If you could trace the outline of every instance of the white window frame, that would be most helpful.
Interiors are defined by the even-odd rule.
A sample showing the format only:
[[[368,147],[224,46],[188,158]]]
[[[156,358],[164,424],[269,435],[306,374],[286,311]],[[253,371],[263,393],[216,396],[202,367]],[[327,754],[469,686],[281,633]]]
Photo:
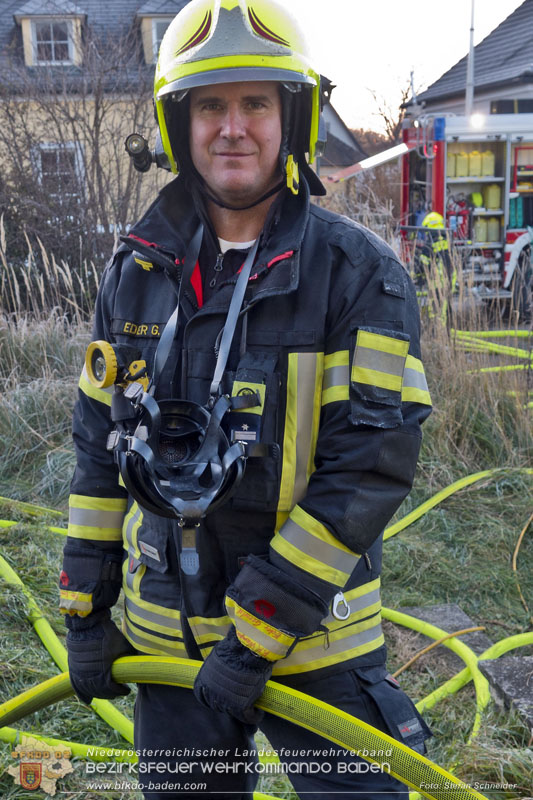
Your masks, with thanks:
[[[153,17],[151,20],[152,24],[151,28],[152,32],[152,52],[153,64],[157,61],[159,49],[163,36],[159,40],[157,37],[157,27],[159,23],[166,23],[166,29],[174,17],[170,16],[161,16],[159,17]]]
[[[65,192],[59,188],[57,193],[51,192],[50,197],[58,199],[61,203],[64,201],[81,201],[83,197],[83,190],[85,178],[85,174],[82,145],[76,141],[69,141],[67,142],[41,142],[33,147],[33,159],[37,180],[41,186],[43,182],[43,171],[41,154],[44,152],[63,152],[68,151],[74,153],[74,162],[75,178],[79,187],[79,191],[71,192]]]
[[[47,17],[45,18],[39,18],[31,20],[32,49],[33,57],[33,64],[36,66],[45,66],[49,65],[53,66],[74,65],[74,40],[73,23],[72,19],[61,17]],[[59,23],[66,24],[67,28],[68,60],[49,60],[39,59],[38,54],[37,25],[46,24],[52,26]]]

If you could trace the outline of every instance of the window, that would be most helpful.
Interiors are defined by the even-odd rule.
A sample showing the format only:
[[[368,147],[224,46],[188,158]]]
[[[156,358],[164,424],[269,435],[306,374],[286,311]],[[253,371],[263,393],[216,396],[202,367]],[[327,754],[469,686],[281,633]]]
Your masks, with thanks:
[[[170,23],[172,18],[164,18],[158,19],[156,18],[152,20],[152,31],[153,53],[153,58],[154,62],[157,61],[158,54],[162,39]]]
[[[533,113],[533,99],[520,99],[516,100],[510,99],[500,100],[492,101],[490,111],[491,114],[503,114],[526,113]]]
[[[80,145],[74,142],[68,142],[63,144],[55,143],[43,143],[38,146],[35,153],[36,170],[39,183],[47,193],[49,197],[55,199],[60,203],[68,200],[69,204],[81,200],[83,171]]]
[[[71,22],[67,20],[53,20],[49,21],[33,21],[34,45],[34,64],[68,64],[73,62],[73,48],[72,39]]]

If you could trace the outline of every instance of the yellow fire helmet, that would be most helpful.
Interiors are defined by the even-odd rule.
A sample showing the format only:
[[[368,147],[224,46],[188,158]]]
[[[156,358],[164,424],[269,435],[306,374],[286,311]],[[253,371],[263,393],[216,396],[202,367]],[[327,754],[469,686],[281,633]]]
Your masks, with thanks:
[[[311,66],[304,37],[297,22],[284,7],[274,0],[191,0],[169,25],[161,44],[155,77],[154,92],[157,118],[163,147],[172,172],[178,173],[183,155],[183,136],[189,135],[183,131],[185,106],[180,102],[191,88],[221,83],[248,81],[279,81],[282,85],[283,126],[284,130],[280,157],[282,170],[286,174],[288,187],[296,194],[298,190],[298,164],[309,175],[305,153],[311,164],[318,153],[319,123],[322,100],[332,85],[325,79],[327,89],[321,88],[321,77]]]
[[[437,212],[432,211],[427,214],[422,222],[422,226],[425,227],[440,229],[445,229],[444,219],[442,215]]]

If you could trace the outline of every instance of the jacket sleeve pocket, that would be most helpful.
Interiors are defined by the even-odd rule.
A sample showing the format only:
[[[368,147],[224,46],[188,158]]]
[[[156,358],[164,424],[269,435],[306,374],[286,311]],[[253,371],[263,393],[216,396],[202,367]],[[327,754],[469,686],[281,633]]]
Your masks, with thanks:
[[[350,387],[351,423],[357,426],[366,425],[382,428],[393,428],[402,424],[401,401],[404,369],[409,347],[409,336],[399,331],[369,327],[359,327],[353,332],[350,374]]]
[[[384,666],[353,669],[360,682],[362,690],[366,695],[370,697],[376,718],[376,726],[387,732],[394,738],[419,753],[426,753],[425,740],[432,736],[431,731],[411,700],[400,687],[399,683],[387,672]]]

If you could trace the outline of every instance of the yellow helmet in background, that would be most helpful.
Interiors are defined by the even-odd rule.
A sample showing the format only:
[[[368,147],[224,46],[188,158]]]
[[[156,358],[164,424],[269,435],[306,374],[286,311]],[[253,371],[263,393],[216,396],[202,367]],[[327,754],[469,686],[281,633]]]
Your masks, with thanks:
[[[437,229],[444,229],[445,225],[443,216],[437,212],[433,211],[427,214],[424,218],[422,222],[422,226],[425,227]]]
[[[304,37],[294,17],[275,0],[192,0],[171,22],[162,41],[156,70],[154,92],[157,118],[163,147],[173,173],[180,171],[180,142],[174,131],[180,115],[180,101],[190,88],[221,83],[248,81],[279,81],[286,89],[285,95],[291,98],[292,112],[286,101],[283,108],[285,130],[281,156],[289,187],[297,192],[299,159],[301,168],[307,152],[311,164],[317,153],[321,99],[320,75],[311,66]]]

